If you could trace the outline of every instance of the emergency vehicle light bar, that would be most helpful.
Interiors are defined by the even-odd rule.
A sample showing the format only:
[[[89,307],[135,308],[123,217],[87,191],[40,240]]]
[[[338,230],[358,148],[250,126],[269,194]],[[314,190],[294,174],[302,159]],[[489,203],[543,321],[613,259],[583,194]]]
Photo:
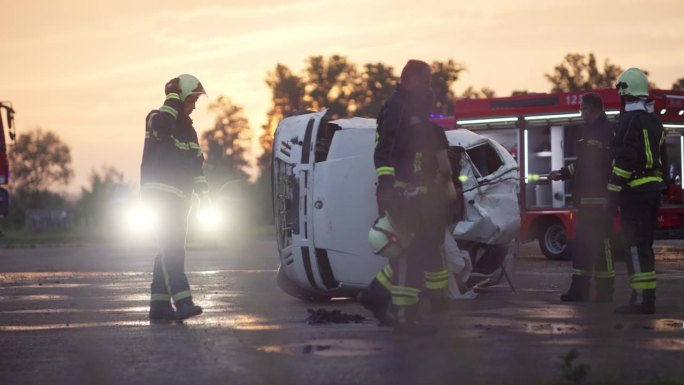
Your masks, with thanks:
[[[684,129],[684,124],[663,124],[663,127],[668,128],[675,128]]]
[[[514,122],[518,120],[518,118],[514,117],[505,117],[503,118],[497,118],[479,119],[459,120],[458,119],[457,124],[461,125],[476,124],[499,123],[510,122]]]

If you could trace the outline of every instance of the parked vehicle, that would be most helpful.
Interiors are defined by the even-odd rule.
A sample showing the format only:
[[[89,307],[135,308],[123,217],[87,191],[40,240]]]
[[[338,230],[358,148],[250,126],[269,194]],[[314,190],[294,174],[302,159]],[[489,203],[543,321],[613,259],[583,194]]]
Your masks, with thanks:
[[[520,180],[520,199],[521,225],[519,238],[523,242],[537,240],[544,255],[550,259],[569,259],[568,242],[574,239],[575,223],[572,208],[571,181],[551,181],[546,178],[550,171],[558,169],[575,160],[575,147],[582,122],[579,107],[582,95],[588,90],[568,93],[532,94],[512,97],[460,100],[455,103],[455,117],[438,118],[434,120],[447,129],[467,129],[495,140],[505,147],[518,161],[523,176]],[[656,111],[668,132],[666,140],[669,161],[668,170],[670,181],[660,209],[656,239],[684,239],[684,209],[682,177],[684,166],[684,92],[668,90],[651,90],[650,97],[655,100]],[[601,95],[608,118],[616,121],[620,112],[620,97],[614,89],[591,90]]]
[[[376,123],[374,119],[354,118],[329,121],[323,112],[306,113],[282,119],[275,133],[273,151],[273,204],[280,262],[277,278],[279,287],[292,296],[306,300],[326,300],[332,297],[350,297],[366,286],[388,260],[373,253],[368,244],[368,232],[378,213],[375,200],[376,178],[373,157]],[[458,241],[469,242],[473,259],[486,257],[487,245],[494,245],[505,253],[496,253],[498,257],[504,256],[487,274],[491,278],[504,261],[510,261],[520,222],[517,199],[519,174],[516,162],[506,149],[491,139],[466,130],[447,131],[450,156],[455,177],[463,188],[465,218],[454,226],[452,235]]]

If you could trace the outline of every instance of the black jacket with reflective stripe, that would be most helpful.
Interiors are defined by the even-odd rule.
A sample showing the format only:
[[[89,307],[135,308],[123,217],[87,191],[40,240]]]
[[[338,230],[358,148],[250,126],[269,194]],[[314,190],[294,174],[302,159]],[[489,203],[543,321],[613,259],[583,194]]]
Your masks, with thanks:
[[[576,144],[576,161],[570,166],[561,169],[563,180],[572,179],[573,206],[602,204],[607,195],[606,185],[612,171],[610,147],[613,140],[616,125],[608,120],[604,113],[596,121],[581,128],[581,138]]]
[[[428,116],[433,101],[429,97],[413,95],[399,84],[394,93],[385,101],[377,119],[376,146],[374,153],[374,159],[376,170],[383,168],[393,168],[395,179],[414,187],[423,186],[432,181],[436,168],[434,157],[422,153],[435,146],[435,133]]]
[[[661,191],[667,188],[662,178],[666,175],[664,166],[668,164],[665,146],[665,131],[659,119],[654,113],[642,110],[623,112],[620,117],[613,144],[613,170],[609,183],[614,186],[621,186],[623,191]]]
[[[192,195],[193,188],[198,193],[208,191],[208,186],[203,175],[203,168],[204,156],[199,145],[197,133],[193,126],[190,117],[182,113],[180,99],[168,98],[161,109],[151,111],[146,118],[146,131],[141,168],[141,187],[142,191],[153,190],[160,191],[178,195],[179,197]]]

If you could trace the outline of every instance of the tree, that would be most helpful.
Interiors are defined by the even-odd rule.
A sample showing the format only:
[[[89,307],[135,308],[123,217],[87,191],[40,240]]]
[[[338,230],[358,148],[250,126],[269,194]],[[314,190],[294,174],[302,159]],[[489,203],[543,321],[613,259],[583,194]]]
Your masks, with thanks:
[[[397,80],[393,67],[380,63],[369,63],[364,65],[364,70],[361,74],[356,85],[356,89],[352,96],[351,104],[348,112],[354,116],[374,118],[378,115],[383,103],[394,91]]]
[[[672,90],[675,90],[684,91],[684,78],[679,78],[672,86]]]
[[[85,218],[89,223],[92,219],[98,224],[102,223],[108,213],[107,211],[118,187],[123,183],[124,179],[123,173],[112,166],[104,164],[98,170],[92,169],[89,178],[90,187],[81,187],[81,197],[76,205],[76,209],[78,217]]]
[[[435,107],[433,111],[436,114],[449,115],[453,115],[456,96],[453,90],[453,85],[458,79],[460,73],[466,69],[466,67],[450,59],[445,62],[435,61],[431,63],[432,75],[432,87],[435,94]]]
[[[227,181],[237,179],[244,179],[248,177],[247,171],[249,167],[248,153],[251,149],[252,132],[242,107],[233,104],[230,98],[222,96],[210,105],[209,110],[216,114],[214,128],[202,134],[202,143],[206,151],[205,174],[211,185],[220,186]]]
[[[564,61],[554,68],[553,73],[544,75],[548,81],[552,84],[551,92],[568,92],[593,89],[598,88],[613,88],[623,70],[620,66],[613,64],[607,58],[604,62],[602,72],[598,67],[593,52],[587,56],[576,53],[570,53],[565,56]]]
[[[338,55],[333,55],[327,60],[322,56],[313,56],[307,59],[307,66],[305,70],[305,86],[306,94],[304,98],[307,109],[318,111],[327,108],[329,118],[334,119],[349,116],[349,108],[352,103],[352,95],[356,93],[359,82],[359,74],[356,65],[348,61],[346,57]]]
[[[462,99],[471,99],[490,98],[495,97],[495,92],[491,89],[486,87],[482,87],[479,91],[472,86],[469,86],[462,94],[460,97]]]
[[[258,157],[257,166],[261,173],[270,166],[271,153],[273,141],[273,136],[278,123],[283,118],[293,112],[305,109],[304,96],[305,95],[304,82],[302,78],[293,74],[289,68],[282,64],[278,63],[274,71],[267,74],[266,82],[272,93],[272,106],[267,113],[267,123],[262,127],[263,133],[259,138],[259,145],[263,153]]]
[[[11,149],[11,156],[12,161],[10,165],[13,178],[13,182],[11,186],[13,192],[21,195],[26,194],[33,194],[60,186],[66,186],[72,180],[74,173],[71,162],[70,148],[62,141],[56,133],[38,128],[37,129],[20,134]]]

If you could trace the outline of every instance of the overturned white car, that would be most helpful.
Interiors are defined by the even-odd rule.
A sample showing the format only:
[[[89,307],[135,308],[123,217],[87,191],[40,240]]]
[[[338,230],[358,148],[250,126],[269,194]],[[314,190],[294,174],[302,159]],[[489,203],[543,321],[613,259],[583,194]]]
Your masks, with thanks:
[[[279,287],[288,294],[301,299],[314,301],[353,296],[370,282],[378,271],[387,263],[387,259],[372,252],[368,243],[368,232],[376,217],[375,185],[377,180],[373,160],[376,123],[374,119],[354,118],[329,121],[324,112],[306,113],[283,119],[276,130],[273,147],[273,203],[280,261],[277,279]],[[461,129],[446,132],[455,181],[463,189],[463,219],[454,225],[452,235],[459,245],[455,252],[453,241],[445,243],[449,270],[453,273],[450,282],[450,295],[455,298],[482,281],[492,282],[501,278],[502,267],[512,260],[514,239],[519,230],[520,220],[517,196],[518,167],[513,157],[498,143],[467,130]]]

